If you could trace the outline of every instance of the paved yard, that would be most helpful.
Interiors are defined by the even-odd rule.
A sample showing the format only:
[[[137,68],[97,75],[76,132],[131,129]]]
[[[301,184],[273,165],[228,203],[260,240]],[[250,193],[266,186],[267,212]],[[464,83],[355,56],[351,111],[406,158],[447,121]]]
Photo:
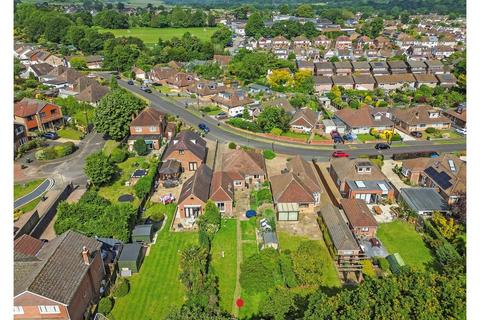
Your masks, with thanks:
[[[385,159],[382,167],[381,170],[392,184],[399,190],[402,188],[409,188],[410,186],[404,183],[397,174],[393,172],[393,170],[396,164],[399,168],[402,165],[400,161],[390,160]]]
[[[372,257],[383,257],[383,258],[389,255],[389,254],[385,247],[382,245],[379,247],[373,247],[370,242],[371,241],[366,240],[363,240],[359,241],[360,245],[365,253],[367,257],[371,258]]]
[[[391,208],[395,205],[389,205],[371,204],[367,204],[375,219],[378,223],[385,223],[392,222],[394,218],[394,216],[391,211]],[[382,214],[379,215],[374,212],[373,208],[374,206],[378,206],[382,210]]]
[[[317,240],[322,239],[322,234],[317,221],[317,213],[307,213],[305,214],[299,214],[300,217],[299,221],[277,221],[277,228],[278,232],[285,232],[292,235],[303,237],[313,240]]]
[[[277,154],[277,155],[274,159],[270,160],[265,160],[268,174],[269,177],[281,174],[281,170],[286,169],[287,159],[291,158],[291,156],[289,156],[281,154]]]

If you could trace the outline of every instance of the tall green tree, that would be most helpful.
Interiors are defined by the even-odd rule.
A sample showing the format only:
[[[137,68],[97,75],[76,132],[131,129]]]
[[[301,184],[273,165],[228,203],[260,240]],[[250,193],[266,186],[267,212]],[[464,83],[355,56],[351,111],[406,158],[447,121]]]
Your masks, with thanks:
[[[108,135],[113,139],[121,139],[127,135],[129,131],[129,125],[132,119],[132,115],[136,114],[142,110],[145,106],[145,102],[123,89],[113,90],[102,98],[96,110],[93,122],[98,132],[100,132]]]
[[[295,11],[295,15],[299,17],[303,17],[312,18],[315,16],[315,12],[312,6],[308,4],[300,4]]]
[[[249,17],[247,22],[245,26],[245,32],[246,36],[252,37],[259,38],[264,34],[265,30],[265,26],[262,15],[258,12],[255,12]]]
[[[277,107],[273,106],[266,106],[257,118],[256,122],[263,131],[264,132],[270,132],[274,128],[278,128],[284,131],[288,131],[289,127],[289,123],[292,117],[282,108]]]
[[[117,168],[115,164],[111,163],[107,156],[101,151],[99,151],[88,156],[85,160],[84,170],[86,175],[94,186],[101,186],[106,184],[110,182],[115,174],[116,174]]]

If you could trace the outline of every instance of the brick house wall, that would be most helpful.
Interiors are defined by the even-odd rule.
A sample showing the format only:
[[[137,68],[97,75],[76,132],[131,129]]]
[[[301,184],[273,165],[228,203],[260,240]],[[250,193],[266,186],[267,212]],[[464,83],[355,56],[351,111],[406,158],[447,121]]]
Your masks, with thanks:
[[[22,307],[23,311],[23,314],[18,314],[14,315],[14,319],[66,319],[64,320],[70,319],[68,311],[66,306],[54,301],[37,295],[29,292],[26,292],[14,298],[14,306]],[[55,314],[41,314],[37,306],[57,306],[60,312]]]
[[[368,226],[368,231],[366,231],[362,230],[362,227],[359,227],[351,228],[354,234],[357,238],[372,238],[376,236],[377,228],[378,227],[374,227],[370,226],[369,228]]]
[[[218,205],[219,203],[223,203],[224,205],[224,211],[221,211],[221,214],[224,215],[230,216],[233,215],[233,201],[215,201],[215,205],[216,204],[218,208]]]
[[[185,209],[186,206],[200,206],[199,216],[204,213],[205,204],[207,204],[193,194],[186,199],[180,203],[178,205],[178,212],[179,216],[182,220],[186,218]]]
[[[362,191],[356,190],[350,190],[348,187],[348,185],[346,185],[346,189],[345,192],[347,196],[347,198],[351,199],[355,199],[356,195],[359,194],[369,194],[382,196],[382,191],[378,190],[360,190]],[[387,200],[393,201],[394,199],[394,190],[392,190],[388,192],[387,196]]]
[[[199,158],[190,151],[188,150],[183,150],[183,154],[180,154],[180,151],[176,150],[163,159],[163,161],[165,161],[169,159],[173,159],[179,161],[184,171],[194,171],[203,163],[203,159]],[[191,163],[195,163],[196,167],[194,166],[190,166]],[[195,169],[192,170],[192,168],[196,168]]]
[[[17,116],[14,117],[15,120],[24,124],[27,130],[27,132],[38,129],[41,130],[43,126],[45,129],[49,129],[54,123],[58,121],[62,121],[63,115],[60,107],[52,104],[46,104],[45,106],[39,113],[25,118]]]

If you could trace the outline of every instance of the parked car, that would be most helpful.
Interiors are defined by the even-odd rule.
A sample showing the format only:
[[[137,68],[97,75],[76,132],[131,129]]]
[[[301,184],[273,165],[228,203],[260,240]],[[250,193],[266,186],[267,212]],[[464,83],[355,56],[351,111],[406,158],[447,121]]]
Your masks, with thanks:
[[[129,85],[134,85],[134,81],[132,80],[128,80],[127,83]]]
[[[214,117],[219,120],[220,120],[228,118],[228,116],[226,112],[222,112],[218,114]]]
[[[350,156],[349,154],[343,151],[335,151],[332,153],[332,157],[337,158],[339,158],[346,157],[346,158]]]
[[[378,143],[375,145],[375,149],[380,150],[390,149],[390,145],[389,145],[385,143]]]
[[[456,128],[455,131],[460,134],[465,135],[467,134],[466,128]]]
[[[343,139],[346,141],[353,141],[354,139],[353,135],[350,133],[343,135]]]
[[[211,130],[208,127],[205,123],[200,123],[198,126],[198,128],[206,133],[207,133]]]
[[[42,134],[42,138],[43,137],[47,139],[55,140],[59,138],[58,134],[55,132],[46,132]]]
[[[371,238],[370,241],[370,242],[373,248],[374,247],[380,247],[381,245],[380,241],[379,240],[375,238]]]
[[[140,89],[141,90],[147,93],[152,93],[152,90],[149,88],[145,86],[141,86]]]
[[[413,131],[410,133],[413,137],[420,138],[421,138],[423,134],[421,132],[417,131]]]

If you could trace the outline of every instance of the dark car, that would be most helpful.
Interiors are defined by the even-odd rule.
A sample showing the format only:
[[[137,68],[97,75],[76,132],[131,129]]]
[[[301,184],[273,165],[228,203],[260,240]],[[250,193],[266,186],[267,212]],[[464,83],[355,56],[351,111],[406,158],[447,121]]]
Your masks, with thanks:
[[[371,238],[370,241],[370,242],[373,248],[374,247],[380,247],[381,245],[380,241],[379,240],[375,238]]]
[[[127,84],[132,85],[134,85],[134,81],[133,80],[129,80],[128,79]]]
[[[211,130],[208,127],[205,123],[200,123],[198,126],[198,128],[206,133],[207,133]]]
[[[141,90],[147,93],[152,93],[152,90],[149,88],[145,86],[141,86],[140,89]]]
[[[390,145],[389,145],[385,143],[378,143],[375,145],[375,149],[380,150],[390,149]]]
[[[420,138],[422,137],[422,133],[418,131],[413,131],[410,133],[413,137]]]
[[[42,138],[43,137],[47,139],[55,140],[59,138],[58,134],[55,132],[46,132],[42,134]]]

